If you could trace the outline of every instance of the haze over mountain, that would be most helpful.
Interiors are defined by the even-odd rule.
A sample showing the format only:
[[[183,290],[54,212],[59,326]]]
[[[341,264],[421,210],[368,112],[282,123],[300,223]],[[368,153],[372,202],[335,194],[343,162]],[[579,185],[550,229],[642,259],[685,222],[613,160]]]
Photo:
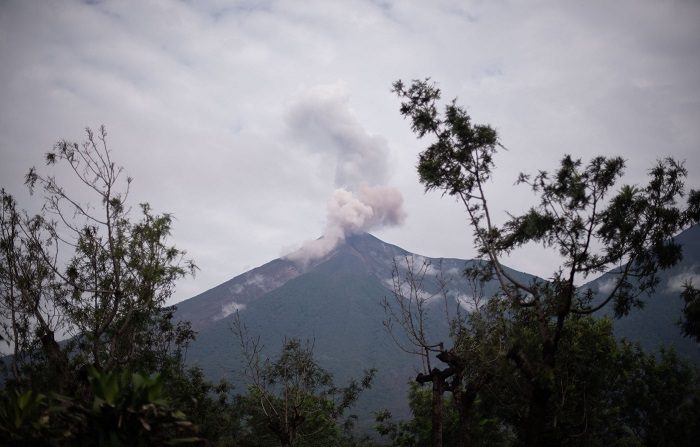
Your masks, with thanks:
[[[296,337],[313,341],[315,357],[322,366],[333,373],[337,384],[343,384],[351,377],[360,377],[365,369],[377,368],[377,375],[373,387],[362,396],[355,411],[370,420],[372,411],[386,408],[399,417],[407,415],[406,393],[409,381],[413,379],[420,366],[419,359],[401,350],[391,338],[383,324],[386,317],[382,304],[383,297],[391,297],[393,292],[392,272],[397,268],[400,275],[405,275],[408,262],[415,269],[427,264],[427,274],[420,293],[430,297],[439,289],[435,276],[441,275],[447,283],[448,310],[452,312],[469,310],[475,291],[461,274],[473,260],[426,258],[382,241],[366,232],[349,236],[326,255],[305,263],[284,259],[277,259],[247,272],[178,305],[177,318],[191,321],[198,335],[188,352],[188,362],[201,366],[210,379],[227,378],[239,387],[245,386],[239,341],[231,330],[233,315],[237,309],[251,336],[260,336],[267,355],[275,356],[285,338]],[[684,247],[684,258],[681,264],[663,274],[656,296],[646,299],[646,309],[634,311],[626,318],[614,322],[617,335],[641,343],[646,350],[672,344],[684,358],[700,365],[700,352],[696,343],[682,337],[677,324],[682,307],[679,284],[686,278],[700,278],[700,227],[695,227],[677,236]],[[448,330],[443,297],[435,297],[435,304],[428,307],[429,331],[435,342],[447,341]],[[610,279],[608,273],[586,285],[596,290],[604,291]],[[482,295],[491,296],[499,289],[494,281],[485,285]],[[531,275],[510,270],[522,282],[531,279]]]

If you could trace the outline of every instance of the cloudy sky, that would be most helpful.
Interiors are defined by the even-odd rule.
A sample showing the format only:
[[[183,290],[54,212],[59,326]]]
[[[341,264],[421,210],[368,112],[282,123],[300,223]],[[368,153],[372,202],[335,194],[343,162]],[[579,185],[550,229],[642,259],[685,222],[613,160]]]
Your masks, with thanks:
[[[509,150],[497,156],[498,169],[489,190],[493,209],[519,211],[533,201],[529,191],[512,185],[519,170],[552,169],[565,152],[587,159],[598,154],[620,154],[628,160],[628,182],[643,182],[646,171],[658,157],[670,155],[686,161],[693,187],[700,184],[700,1],[368,1],[1,1],[0,6],[0,183],[29,209],[37,207],[40,197],[29,197],[21,183],[24,175],[58,139],[82,140],[84,127],[106,124],[113,156],[133,177],[133,203],[149,201],[156,210],[175,214],[174,242],[188,251],[201,269],[195,279],[182,280],[173,301],[188,298],[251,268],[292,251],[325,232],[337,234],[337,225],[368,225],[378,237],[423,255],[469,258],[475,254],[465,216],[456,202],[437,193],[424,194],[415,174],[416,156],[426,142],[416,141],[398,111],[399,100],[389,91],[394,80],[433,77],[448,98],[457,97],[477,122],[493,124]],[[547,276],[556,263],[555,254],[525,250],[507,261],[515,268]],[[356,213],[339,220],[333,212],[355,205],[395,208],[370,218]]]

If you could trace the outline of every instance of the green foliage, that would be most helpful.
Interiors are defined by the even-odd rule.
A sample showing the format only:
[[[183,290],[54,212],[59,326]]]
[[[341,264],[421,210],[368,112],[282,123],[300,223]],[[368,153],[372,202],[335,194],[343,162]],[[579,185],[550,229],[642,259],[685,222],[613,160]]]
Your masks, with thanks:
[[[429,389],[420,387],[417,383],[411,381],[408,395],[409,405],[414,419],[407,421],[394,421],[390,412],[382,411],[376,414],[376,422],[375,429],[380,435],[389,439],[391,446],[400,447],[407,447],[429,445],[431,438],[431,394]],[[447,404],[445,414],[445,436],[444,441],[445,445],[454,445],[457,432],[457,422],[458,416],[453,405]]]
[[[389,439],[391,447],[414,447],[430,445],[431,441],[431,394],[429,390],[421,387],[415,383],[410,383],[409,402],[413,418],[408,421],[394,421],[390,413],[386,411],[377,413],[375,429],[378,434]],[[504,446],[513,445],[514,438],[499,418],[489,414],[488,403],[478,400],[475,405],[473,412],[473,425],[466,444],[476,446]],[[453,397],[449,396],[445,401],[443,446],[459,446],[463,444],[459,427],[459,417]]]
[[[91,369],[89,373],[90,379],[90,397],[80,399],[54,394],[45,395],[32,391],[4,390],[0,410],[0,431],[9,446],[35,445],[40,446],[64,446],[73,445],[96,446],[129,446],[202,445],[204,440],[197,436],[197,430],[194,424],[188,420],[184,413],[171,407],[163,392],[163,378],[155,374],[148,375],[123,371],[104,373]]]
[[[684,284],[681,296],[684,302],[683,315],[682,321],[680,322],[682,331],[685,336],[695,339],[695,341],[700,342],[700,290],[697,289],[689,282]]]
[[[26,177],[26,183],[32,192],[39,190],[46,199],[41,213],[33,217],[19,209],[13,198],[3,190],[0,217],[0,314],[4,323],[0,328],[2,339],[14,350],[11,360],[10,381],[39,390],[57,389],[66,393],[82,393],[90,366],[102,371],[126,368],[152,371],[169,369],[181,360],[183,350],[194,335],[187,323],[173,323],[173,310],[163,307],[172,292],[177,279],[194,272],[195,266],[185,258],[185,252],[168,244],[172,221],[170,214],[155,215],[148,204],[140,204],[140,217],[132,220],[128,198],[132,178],[124,178],[123,169],[113,162],[106,141],[106,130],[102,126],[97,134],[88,129],[86,141],[82,144],[60,141],[46,157],[48,166],[61,165],[68,169],[97,203],[78,200],[79,192],[69,193],[54,175],[43,174],[32,167]]]
[[[695,444],[700,434],[700,420],[697,416],[700,412],[700,381],[697,371],[678,359],[673,351],[661,351],[658,357],[647,355],[637,349],[631,349],[630,355],[639,367],[627,371],[626,382],[622,390],[620,414],[625,426],[634,434],[634,438],[644,445],[689,446]]]
[[[179,370],[168,374],[164,379],[166,383],[165,393],[174,408],[177,408],[189,416],[190,420],[197,425],[201,437],[208,440],[211,445],[237,445],[238,440],[243,436],[242,420],[244,408],[241,397],[233,394],[232,386],[225,381],[215,384],[205,379],[204,375],[201,369],[194,367],[184,370]]]
[[[401,81],[393,83],[393,91],[404,100],[400,109],[402,115],[410,117],[413,130],[420,139],[429,134],[435,137],[435,142],[419,155],[418,173],[427,190],[440,189],[451,195],[469,195],[478,185],[489,179],[493,165],[493,156],[499,144],[496,130],[487,125],[474,125],[465,109],[456,105],[455,100],[446,105],[441,117],[437,107],[437,102],[441,96],[440,90],[427,79],[414,81],[407,89]],[[481,169],[473,169],[474,165],[479,165]]]
[[[551,381],[553,393],[547,408],[548,417],[555,422],[543,442],[568,446],[635,446],[658,445],[691,446],[700,435],[700,421],[696,416],[700,408],[700,379],[698,372],[679,359],[670,351],[663,351],[656,355],[644,353],[640,348],[625,341],[617,341],[613,334],[611,320],[580,317],[566,321],[560,353],[555,371],[550,376],[539,379]],[[528,388],[529,380],[515,365],[507,362],[492,362],[493,377],[481,390],[473,410],[468,445],[519,445],[516,435],[526,421],[529,404]],[[377,414],[376,431],[394,446],[400,447],[431,445],[431,391],[412,383],[409,398],[413,419],[395,422],[387,411]],[[517,330],[511,337],[517,337],[527,354],[536,353],[538,349],[536,325],[529,321],[530,315],[513,315],[514,319],[507,330]],[[445,401],[443,446],[461,446],[458,409],[453,397],[449,396]]]
[[[363,390],[369,388],[374,374],[373,370],[367,371],[362,381],[351,380],[347,387],[339,388],[334,384],[331,374],[319,366],[313,356],[313,346],[296,339],[286,340],[278,357],[274,359],[261,357],[261,347],[256,339],[250,338],[238,314],[233,329],[238,336],[248,363],[246,374],[252,382],[247,393],[242,400],[245,424],[245,434],[242,441],[243,445],[264,445],[276,442],[283,446],[307,446],[336,445],[342,441],[347,443],[350,439],[339,424],[339,420],[355,402]],[[351,428],[352,416],[342,425],[347,429]]]
[[[640,348],[625,341],[618,341],[614,335],[611,321],[606,318],[595,318],[588,316],[575,316],[567,320],[563,326],[556,365],[552,371],[538,371],[536,377],[542,387],[553,391],[545,409],[547,419],[552,421],[551,427],[543,436],[544,441],[559,445],[585,446],[608,445],[693,445],[692,439],[700,435],[700,427],[690,415],[697,414],[700,395],[700,378],[697,372],[669,351],[663,351],[657,355],[645,353]],[[490,366],[493,371],[491,379],[479,394],[482,417],[497,421],[495,426],[513,433],[523,433],[530,405],[531,379],[516,362],[499,362],[492,356]],[[539,324],[532,309],[511,309],[508,320],[503,321],[504,339],[516,344],[526,359],[537,359],[541,351]],[[486,343],[492,343],[497,339],[493,338]]]
[[[44,432],[49,422],[48,416],[44,414],[46,396],[32,391],[21,392],[17,390],[3,392],[0,408],[0,431],[10,443],[17,443],[41,437],[42,432]]]
[[[147,375],[116,371],[108,373],[100,373],[93,369],[89,372],[93,395],[92,404],[86,416],[85,433],[80,433],[78,438],[97,440],[97,444],[114,446],[127,445],[152,445],[197,443],[202,441],[196,436],[196,429],[181,411],[172,409],[168,404],[163,393],[163,379],[155,374]]]

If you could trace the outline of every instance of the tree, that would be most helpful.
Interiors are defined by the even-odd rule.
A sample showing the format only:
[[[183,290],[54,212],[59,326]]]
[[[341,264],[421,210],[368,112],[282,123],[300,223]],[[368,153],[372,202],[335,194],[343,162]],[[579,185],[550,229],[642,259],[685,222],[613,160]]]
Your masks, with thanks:
[[[447,389],[447,381],[455,372],[449,368],[442,370],[432,367],[435,354],[444,351],[444,343],[432,341],[427,326],[428,302],[442,298],[445,304],[445,312],[448,312],[445,283],[438,278],[433,293],[427,294],[424,290],[428,288],[431,279],[428,275],[431,265],[427,260],[417,266],[414,257],[405,257],[405,272],[402,276],[402,267],[395,259],[392,273],[394,302],[390,302],[386,297],[382,302],[387,317],[384,324],[396,344],[405,352],[419,356],[423,369],[414,380],[422,385],[428,382],[432,382],[431,399],[431,446],[436,447],[443,445],[443,396]],[[394,333],[394,325],[399,326],[406,337],[406,343],[402,342],[401,336]]]
[[[203,371],[197,367],[190,367],[162,376],[166,386],[164,393],[172,407],[182,411],[198,428],[199,437],[207,440],[207,445],[218,446],[238,446],[243,432],[242,424],[244,404],[241,397],[234,394],[234,388],[227,382],[223,380],[216,384],[206,380]]]
[[[385,326],[397,345],[406,352],[421,357],[423,369],[415,378],[415,382],[422,386],[431,382],[431,394],[430,411],[431,417],[430,444],[435,447],[441,446],[446,442],[443,438],[445,413],[456,415],[457,434],[453,433],[454,445],[468,446],[472,437],[474,413],[478,392],[491,381],[496,370],[493,365],[504,360],[506,354],[498,340],[503,336],[502,329],[505,323],[501,312],[493,312],[497,302],[487,302],[484,296],[483,280],[479,262],[467,267],[464,272],[471,287],[470,302],[458,302],[450,297],[448,289],[449,284],[439,265],[436,270],[427,260],[418,266],[414,258],[405,258],[405,268],[395,261],[393,272],[393,300],[383,299],[383,305],[387,318]],[[448,341],[430,330],[430,307],[436,310],[435,302],[439,302],[440,313],[450,329]],[[443,395],[450,392],[451,397],[446,407]],[[471,312],[467,313],[461,309],[465,304],[471,307]],[[394,334],[396,325],[401,329],[402,334]],[[428,272],[437,271],[436,277],[432,279]]]
[[[53,269],[43,254],[41,247],[42,233],[42,221],[38,218],[31,219],[24,213],[18,209],[14,198],[6,193],[4,189],[0,191],[3,206],[0,210],[0,283],[2,298],[0,302],[2,315],[2,338],[13,350],[14,354],[11,358],[11,375],[16,380],[20,380],[21,376],[20,370],[23,365],[33,365],[32,358],[41,355],[55,373],[60,388],[66,383],[67,366],[68,359],[61,350],[56,340],[56,333],[60,331],[65,323],[56,310],[58,306],[54,301],[64,300],[66,293],[59,286]]]
[[[394,421],[391,414],[387,411],[379,412],[376,416],[377,423],[374,427],[380,435],[389,439],[391,447],[414,447],[431,445],[433,441],[432,391],[421,388],[417,381],[410,384],[408,399],[413,418],[407,421]],[[479,422],[471,425],[468,435],[468,444],[476,446],[508,446],[513,444],[512,436],[503,421],[488,414],[489,409],[484,407],[484,401],[478,399],[474,404],[472,410],[472,419]],[[460,421],[459,404],[453,395],[449,395],[445,400],[443,416],[443,446],[459,446],[465,444],[464,431]]]
[[[52,174],[42,174],[33,167],[26,176],[26,183],[32,193],[40,191],[45,200],[41,213],[34,216],[18,209],[15,200],[3,190],[0,217],[0,311],[5,322],[2,338],[14,349],[10,374],[15,382],[28,384],[37,389],[50,383],[61,391],[71,393],[86,384],[88,367],[103,371],[123,368],[159,369],[175,355],[179,355],[193,335],[187,323],[172,323],[173,310],[163,307],[173,291],[176,280],[195,271],[195,264],[185,258],[185,252],[167,244],[173,216],[154,214],[148,204],[140,204],[140,219],[132,220],[128,201],[129,189],[132,181],[114,161],[106,140],[107,132],[102,126],[97,134],[87,129],[87,140],[80,144],[60,140],[46,156],[47,166],[63,165],[85,189],[71,194]],[[84,194],[91,194],[95,202],[79,200]]]
[[[558,444],[552,411],[552,399],[558,378],[556,369],[567,321],[574,316],[591,314],[611,303],[618,318],[626,315],[631,309],[642,305],[642,295],[653,293],[659,281],[657,272],[676,264],[682,257],[681,248],[671,239],[677,232],[700,220],[700,192],[691,190],[684,205],[687,171],[683,164],[667,157],[649,170],[649,182],[646,186],[624,185],[614,192],[617,183],[624,173],[625,161],[618,157],[596,157],[586,164],[567,154],[553,173],[541,171],[535,176],[521,174],[517,182],[528,185],[538,197],[539,202],[524,214],[511,217],[500,226],[493,220],[484,186],[490,180],[494,166],[493,156],[501,146],[496,130],[487,125],[474,124],[467,112],[453,101],[445,105],[444,112],[438,112],[441,91],[430,80],[419,80],[407,87],[400,80],[394,83],[394,92],[402,99],[401,114],[410,119],[412,129],[420,139],[429,135],[432,141],[419,156],[418,174],[427,191],[438,190],[455,197],[463,204],[473,230],[476,249],[486,262],[487,276],[492,274],[499,281],[502,298],[517,310],[524,310],[535,321],[537,342],[531,351],[516,337],[509,338],[508,357],[527,382],[527,414],[519,427],[519,437],[525,445]],[[527,282],[520,281],[507,271],[500,261],[502,256],[531,242],[556,250],[562,258],[561,266],[546,280],[535,278]],[[579,290],[577,281],[605,271],[612,271],[615,276],[614,287],[606,296],[598,297],[593,290]]]
[[[337,422],[355,402],[363,389],[369,389],[375,370],[366,371],[362,381],[352,380],[346,387],[340,388],[334,384],[331,374],[319,366],[313,356],[313,345],[296,339],[285,340],[279,356],[275,359],[263,357],[260,339],[250,336],[238,313],[236,313],[232,328],[239,340],[246,364],[245,375],[250,381],[249,390],[244,399],[247,424],[256,445],[260,445],[264,439],[273,438],[283,446],[311,446],[340,443],[341,435]]]
[[[553,389],[551,415],[553,422],[550,437],[567,446],[620,446],[663,445],[686,446],[694,445],[700,433],[700,423],[695,416],[700,408],[700,378],[698,372],[679,359],[671,352],[645,353],[638,346],[615,338],[609,318],[594,318],[590,316],[576,316],[566,320],[562,338],[562,346],[555,370],[556,385]],[[472,409],[474,422],[469,431],[469,443],[476,446],[519,445],[514,435],[527,415],[529,398],[520,391],[529,384],[527,380],[514,364],[504,362],[492,366],[493,377],[480,391]],[[401,447],[430,445],[432,427],[431,392],[420,388],[414,382],[409,393],[409,403],[414,418],[406,422],[394,422],[388,413],[379,414],[377,428],[379,434],[389,438],[392,446]],[[519,332],[518,337],[527,353],[538,351],[538,334],[536,320],[528,317],[529,309],[525,309],[523,315],[512,315],[510,330]],[[459,423],[458,404],[451,395],[445,402],[444,417],[444,446],[462,446],[464,433]]]

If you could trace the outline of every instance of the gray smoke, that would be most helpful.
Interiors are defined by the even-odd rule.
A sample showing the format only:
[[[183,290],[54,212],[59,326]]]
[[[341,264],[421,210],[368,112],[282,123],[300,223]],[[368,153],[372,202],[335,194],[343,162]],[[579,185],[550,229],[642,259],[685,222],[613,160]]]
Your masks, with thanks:
[[[369,134],[358,121],[349,108],[347,97],[338,86],[324,86],[310,90],[290,108],[287,119],[295,138],[302,142],[311,152],[320,153],[325,163],[335,163],[335,184],[338,188],[333,193],[327,207],[327,222],[322,238],[305,242],[301,248],[285,257],[304,263],[323,257],[344,240],[347,235],[389,226],[400,225],[405,218],[402,195],[397,189],[386,186],[389,170],[389,149],[387,143],[382,137]]]

